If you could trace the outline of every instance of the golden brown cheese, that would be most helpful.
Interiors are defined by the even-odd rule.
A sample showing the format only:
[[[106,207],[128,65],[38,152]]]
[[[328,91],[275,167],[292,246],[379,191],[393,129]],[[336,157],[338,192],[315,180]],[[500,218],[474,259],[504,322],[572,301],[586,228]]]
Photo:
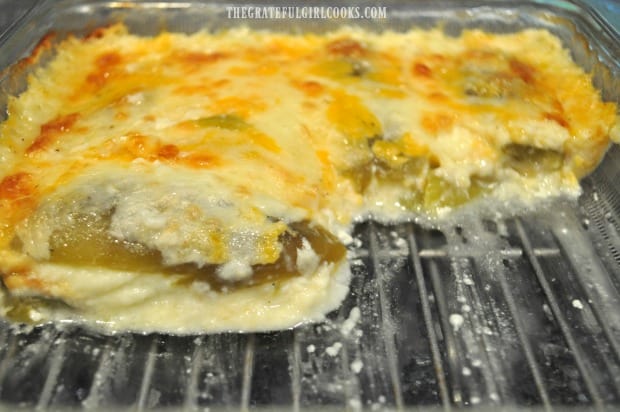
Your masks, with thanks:
[[[499,35],[473,30],[454,39],[437,30],[375,33],[347,28],[331,33],[294,35],[237,29],[215,34],[163,34],[153,37],[132,36],[123,25],[113,25],[83,39],[70,37],[56,46],[53,60],[30,76],[28,90],[8,100],[8,119],[0,127],[0,273],[7,290],[5,313],[14,319],[36,321],[67,316],[111,329],[160,330],[180,332],[275,329],[321,318],[345,297],[349,273],[343,243],[352,221],[369,213],[397,220],[413,215],[440,217],[476,199],[528,199],[578,193],[578,179],[596,167],[617,129],[615,105],[602,102],[588,75],[573,63],[558,39],[542,29]],[[38,50],[52,45],[49,36]]]

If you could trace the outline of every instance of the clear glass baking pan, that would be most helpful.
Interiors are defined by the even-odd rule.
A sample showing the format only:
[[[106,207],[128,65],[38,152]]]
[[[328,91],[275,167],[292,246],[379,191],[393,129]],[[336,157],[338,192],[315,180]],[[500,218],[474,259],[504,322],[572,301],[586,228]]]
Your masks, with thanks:
[[[328,322],[275,333],[182,336],[122,334],[107,337],[72,326],[14,327],[0,321],[0,409],[187,410],[361,410],[408,409],[419,410],[616,410],[620,408],[620,191],[620,149],[614,146],[596,172],[582,181],[583,193],[578,202],[563,202],[509,219],[483,219],[440,231],[424,229],[413,224],[385,225],[370,221],[356,225],[351,260],[354,276],[348,298]],[[473,27],[495,32],[509,32],[530,27],[545,28],[559,36],[581,66],[593,74],[594,81],[606,100],[620,102],[620,36],[610,21],[619,21],[611,6],[603,17],[582,1],[460,1],[382,2],[388,18],[369,20],[228,19],[227,7],[243,3],[184,1],[180,2],[49,1],[36,2],[0,36],[0,119],[5,117],[6,97],[24,90],[29,65],[18,64],[48,32],[56,32],[56,41],[69,33],[81,35],[114,21],[124,21],[134,33],[155,34],[163,30],[188,32],[242,25],[288,31],[326,31],[347,23],[375,30],[442,27],[451,34]],[[255,5],[277,5],[269,2],[251,2]],[[337,5],[313,2],[302,5]]]

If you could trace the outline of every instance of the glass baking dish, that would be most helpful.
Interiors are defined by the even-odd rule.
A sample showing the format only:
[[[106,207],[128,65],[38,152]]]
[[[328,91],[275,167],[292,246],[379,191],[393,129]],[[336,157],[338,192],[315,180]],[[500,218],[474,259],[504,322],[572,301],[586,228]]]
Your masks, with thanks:
[[[327,322],[274,333],[185,336],[122,334],[105,336],[70,325],[51,325],[33,328],[0,324],[0,409],[31,408],[62,410],[84,409],[107,410],[182,409],[382,410],[386,409],[445,410],[468,407],[478,410],[509,410],[620,409],[620,190],[620,149],[614,146],[596,172],[582,181],[583,193],[578,202],[563,202],[509,219],[483,220],[438,231],[425,229],[413,224],[386,225],[371,221],[356,225],[350,259],[354,275],[349,296]],[[111,22],[124,21],[134,33],[149,35],[165,30],[190,33],[202,29],[214,30],[239,25],[285,31],[327,31],[345,24],[362,26],[373,30],[441,27],[452,35],[471,27],[496,32],[510,32],[525,28],[545,28],[560,37],[579,65],[589,71],[606,100],[620,102],[620,44],[618,30],[608,23],[619,16],[599,14],[583,1],[452,1],[382,2],[388,18],[367,20],[291,19],[267,20],[229,18],[227,7],[244,5],[237,2],[159,1],[155,2],[51,1],[37,2],[0,37],[0,105],[4,119],[7,97],[23,91],[30,66],[15,63],[30,54],[40,39],[53,30],[56,41],[71,33],[80,36]],[[280,5],[274,2],[251,2],[259,6]],[[374,2],[359,2],[354,6],[375,6]],[[314,1],[304,5],[333,5]]]

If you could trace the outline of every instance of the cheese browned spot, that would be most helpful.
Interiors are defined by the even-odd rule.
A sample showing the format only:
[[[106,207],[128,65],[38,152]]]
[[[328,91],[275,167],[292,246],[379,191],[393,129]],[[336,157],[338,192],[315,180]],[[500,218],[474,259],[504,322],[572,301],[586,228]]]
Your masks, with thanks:
[[[56,118],[42,125],[39,134],[31,145],[27,148],[26,153],[29,154],[39,151],[48,149],[50,145],[57,143],[62,134],[68,131],[79,118],[79,113],[71,113],[71,114],[59,116]]]
[[[71,37],[56,45],[54,58],[31,77],[26,91],[9,99],[7,120],[0,125],[0,272],[6,291],[4,311],[11,319],[34,322],[67,317],[108,329],[188,333],[209,331],[278,329],[320,319],[346,296],[349,272],[343,240],[355,219],[371,214],[397,221],[414,216],[440,220],[460,207],[475,207],[477,200],[537,199],[579,192],[578,180],[594,168],[618,130],[615,105],[603,102],[587,74],[574,64],[558,39],[542,29],[501,35],[468,30],[455,39],[438,30],[373,33],[348,27],[323,35],[258,32],[247,29],[189,35],[165,32],[153,37],[133,36],[123,25],[111,25],[80,39]],[[51,38],[46,38],[35,53],[52,48]],[[36,55],[20,64],[35,64]]]
[[[0,199],[13,201],[27,198],[33,195],[33,189],[32,176],[25,172],[20,172],[6,176],[0,181]]]

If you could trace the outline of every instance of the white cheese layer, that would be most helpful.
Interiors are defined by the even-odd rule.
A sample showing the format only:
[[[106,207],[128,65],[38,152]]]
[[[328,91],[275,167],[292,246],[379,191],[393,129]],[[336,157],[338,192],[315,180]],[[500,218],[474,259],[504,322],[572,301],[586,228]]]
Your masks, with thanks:
[[[305,216],[303,210],[288,208],[274,200],[258,196],[250,198],[235,192],[235,188],[208,174],[183,173],[162,165],[152,170],[140,170],[105,168],[90,171],[87,175],[65,186],[44,202],[33,215],[21,223],[17,229],[17,236],[23,245],[24,252],[37,261],[50,258],[50,237],[54,231],[61,230],[81,215],[109,215],[110,223],[106,233],[121,242],[138,243],[161,253],[164,265],[194,264],[199,268],[207,264],[227,265],[222,272],[223,278],[235,280],[252,275],[251,265],[272,263],[280,256],[281,248],[278,238],[286,229],[286,222],[299,220]],[[267,254],[265,244],[269,244]]]
[[[77,321],[108,331],[163,331],[180,334],[235,331],[259,331],[285,329],[304,323],[323,320],[325,314],[337,308],[348,292],[350,271],[346,261],[335,265],[322,264],[311,275],[293,278],[283,284],[275,285],[269,283],[229,292],[218,292],[210,290],[207,284],[197,280],[187,287],[178,287],[177,278],[156,273],[142,273],[128,272],[45,264],[37,267],[51,287],[50,292],[74,308],[72,317]],[[55,311],[42,307],[34,307],[30,318],[38,317],[42,320],[65,320],[70,313],[65,310]]]

